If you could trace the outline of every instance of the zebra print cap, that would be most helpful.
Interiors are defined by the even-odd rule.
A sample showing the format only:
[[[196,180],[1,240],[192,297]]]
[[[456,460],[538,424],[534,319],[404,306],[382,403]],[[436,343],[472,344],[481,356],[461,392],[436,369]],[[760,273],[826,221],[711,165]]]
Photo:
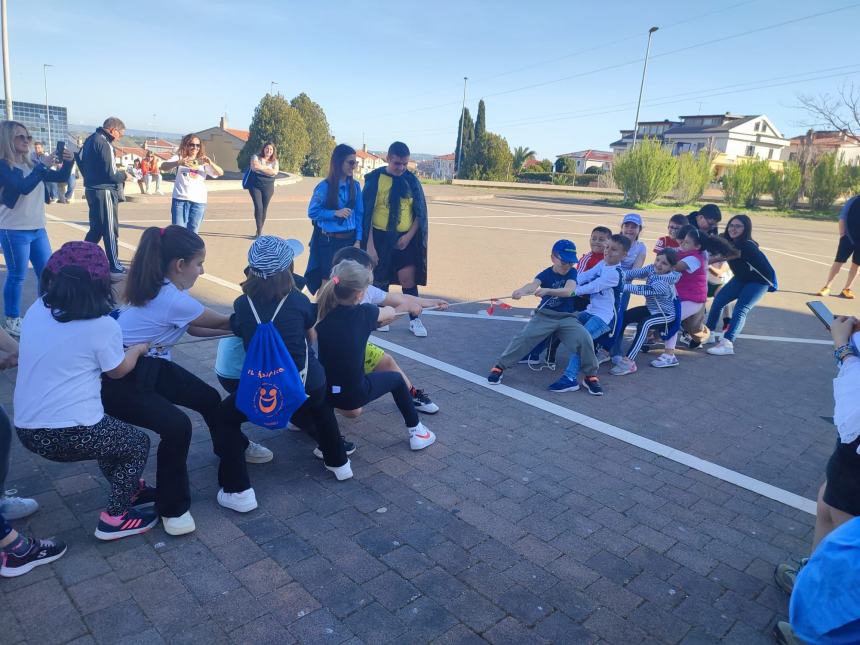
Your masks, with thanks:
[[[275,236],[267,236],[257,238],[248,251],[248,263],[251,273],[261,278],[266,279],[288,269],[296,257],[304,251],[304,246],[296,239],[285,239]]]

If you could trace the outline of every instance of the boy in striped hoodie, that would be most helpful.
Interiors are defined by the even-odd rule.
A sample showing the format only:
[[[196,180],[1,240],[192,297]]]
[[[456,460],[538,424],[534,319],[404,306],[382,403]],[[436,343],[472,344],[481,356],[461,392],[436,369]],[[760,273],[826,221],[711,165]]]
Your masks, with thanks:
[[[667,331],[669,326],[675,319],[675,300],[677,296],[675,285],[681,277],[680,273],[673,270],[672,265],[666,256],[666,252],[657,254],[654,264],[637,269],[625,270],[625,279],[630,280],[645,280],[644,284],[625,283],[623,287],[624,292],[645,296],[646,305],[632,308],[625,313],[624,324],[636,323],[636,331],[633,341],[625,356],[609,372],[614,375],[625,375],[633,373],[637,370],[635,359],[651,329],[657,326],[663,326]]]

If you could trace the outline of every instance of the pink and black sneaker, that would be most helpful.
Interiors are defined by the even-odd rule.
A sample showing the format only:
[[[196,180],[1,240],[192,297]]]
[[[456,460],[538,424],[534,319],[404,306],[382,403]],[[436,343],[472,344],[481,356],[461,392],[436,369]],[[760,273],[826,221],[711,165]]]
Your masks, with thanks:
[[[103,511],[100,515],[98,525],[95,531],[95,537],[101,540],[109,541],[143,533],[155,526],[159,518],[157,513],[151,508],[132,507],[122,515],[112,516]]]
[[[145,479],[139,479],[139,488],[134,494],[131,501],[131,505],[136,508],[151,506],[156,502],[156,488],[146,485]]]

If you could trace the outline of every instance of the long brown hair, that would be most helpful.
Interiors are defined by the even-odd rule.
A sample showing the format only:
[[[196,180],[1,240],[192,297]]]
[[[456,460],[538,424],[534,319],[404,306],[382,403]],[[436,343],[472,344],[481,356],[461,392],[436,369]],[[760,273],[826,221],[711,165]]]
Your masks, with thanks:
[[[331,210],[336,210],[340,207],[338,201],[339,195],[339,182],[342,176],[342,171],[343,165],[347,157],[356,154],[356,150],[346,144],[338,144],[334,149],[331,156],[328,174],[325,181],[328,183],[328,188],[325,208]],[[354,208],[355,204],[355,182],[352,175],[348,176],[349,182],[349,194],[347,208]]]
[[[366,267],[352,260],[345,260],[334,266],[331,272],[331,278],[322,287],[317,296],[318,314],[317,324],[341,303],[347,303],[354,299],[356,294],[366,289],[371,284],[373,276],[372,271]]]
[[[272,146],[272,156],[270,162],[277,162],[277,148],[273,141],[267,141],[262,144],[258,153],[257,154],[258,158],[262,161],[264,161],[264,151],[267,146]]]
[[[200,236],[184,227],[171,225],[165,228],[149,227],[144,232],[130,266],[125,286],[124,296],[128,303],[134,306],[143,306],[157,296],[167,277],[171,263],[179,259],[190,260],[205,249],[205,244]]]
[[[180,158],[188,156],[189,146],[194,138],[197,138],[200,143],[196,159],[205,156],[204,142],[197,134],[191,133],[183,136],[180,143],[179,150],[179,154]]]

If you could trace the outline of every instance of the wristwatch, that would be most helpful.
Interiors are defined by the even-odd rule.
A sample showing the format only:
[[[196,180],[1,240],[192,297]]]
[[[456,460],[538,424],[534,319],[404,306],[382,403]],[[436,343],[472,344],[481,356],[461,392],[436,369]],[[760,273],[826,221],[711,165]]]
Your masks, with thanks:
[[[854,347],[849,342],[836,348],[834,352],[834,356],[836,360],[837,365],[841,365],[844,360],[849,356],[856,356],[857,353]]]

